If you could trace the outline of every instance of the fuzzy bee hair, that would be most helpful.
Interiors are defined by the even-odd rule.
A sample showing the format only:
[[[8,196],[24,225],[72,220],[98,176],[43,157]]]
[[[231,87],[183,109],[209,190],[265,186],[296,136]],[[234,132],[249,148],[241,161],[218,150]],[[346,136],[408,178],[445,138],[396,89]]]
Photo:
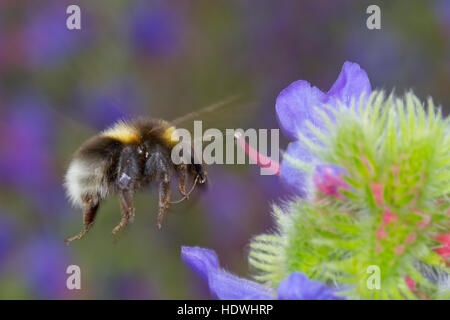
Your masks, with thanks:
[[[171,160],[171,150],[179,141],[172,136],[175,128],[165,121],[145,118],[140,118],[129,122],[121,121],[95,136],[87,140],[75,153],[66,173],[64,184],[69,198],[73,205],[82,209],[84,228],[77,236],[67,239],[67,242],[80,239],[85,235],[93,223],[100,203],[111,194],[117,193],[120,199],[122,218],[118,226],[113,230],[113,235],[134,219],[134,192],[152,182],[159,182],[159,209],[157,226],[161,229],[161,224],[170,203],[170,178],[174,173],[178,178],[178,189],[183,197],[187,199],[186,184],[190,178],[194,187],[197,182],[204,183],[206,178],[206,173],[203,165],[195,163],[175,165]]]

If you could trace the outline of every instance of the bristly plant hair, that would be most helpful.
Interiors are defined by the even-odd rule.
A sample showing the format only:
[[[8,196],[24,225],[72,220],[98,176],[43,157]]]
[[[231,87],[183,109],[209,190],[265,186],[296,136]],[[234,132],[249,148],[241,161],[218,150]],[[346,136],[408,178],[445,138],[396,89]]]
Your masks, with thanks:
[[[369,299],[432,299],[450,297],[448,282],[450,270],[435,249],[441,245],[436,239],[436,235],[450,231],[449,201],[450,185],[450,149],[449,118],[443,119],[440,108],[436,108],[430,98],[425,105],[410,91],[400,98],[391,93],[387,98],[383,91],[353,99],[350,106],[325,106],[318,110],[326,127],[320,130],[311,125],[312,138],[299,134],[300,141],[318,155],[322,164],[337,165],[346,171],[343,177],[349,188],[340,190],[345,199],[323,195],[312,185],[314,198],[294,200],[283,207],[273,206],[273,214],[278,231],[254,237],[250,247],[249,262],[255,271],[255,278],[274,287],[295,270],[336,287],[346,298]],[[371,290],[367,285],[367,267],[377,265],[381,271],[381,290]],[[422,270],[430,270],[439,275],[436,279],[446,279],[447,283],[431,280]],[[292,164],[302,170],[309,167],[293,159]],[[405,280],[407,276],[415,284],[412,289]],[[392,222],[383,218],[390,217]]]

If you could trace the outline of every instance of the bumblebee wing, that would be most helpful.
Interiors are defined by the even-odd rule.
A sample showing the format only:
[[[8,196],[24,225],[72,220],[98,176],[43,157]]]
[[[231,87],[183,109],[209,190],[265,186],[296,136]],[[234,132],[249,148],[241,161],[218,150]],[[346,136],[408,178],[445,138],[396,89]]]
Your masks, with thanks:
[[[173,120],[171,123],[177,127],[186,129],[191,132],[192,137],[194,133],[194,121],[201,121],[201,129],[202,133],[208,129],[217,129],[224,133],[226,128],[241,128],[251,120],[252,116],[252,112],[256,105],[247,100],[247,101],[240,95],[234,95],[211,105],[189,113]]]
[[[218,102],[200,109],[191,112],[175,119],[170,122],[177,126],[181,125],[190,121],[200,120],[200,117],[204,117],[208,114],[219,110],[225,107],[236,103],[240,99],[242,98],[241,95],[235,95],[230,97],[229,97]]]

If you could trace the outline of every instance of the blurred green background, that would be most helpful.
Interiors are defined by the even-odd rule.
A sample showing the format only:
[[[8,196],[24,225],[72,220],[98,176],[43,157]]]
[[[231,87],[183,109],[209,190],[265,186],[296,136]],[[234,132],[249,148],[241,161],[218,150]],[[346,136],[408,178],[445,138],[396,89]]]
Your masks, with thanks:
[[[217,119],[232,114],[228,127],[277,128],[274,106],[278,93],[296,79],[305,79],[326,92],[335,80],[344,61],[358,62],[368,74],[373,87],[401,93],[411,88],[423,99],[430,95],[447,111],[450,104],[450,1],[331,1],[203,0],[181,1],[27,1],[1,0],[0,5],[0,299],[55,299],[206,299],[210,297],[205,285],[186,268],[180,260],[180,247],[198,245],[216,250],[224,267],[241,276],[249,277],[246,255],[249,238],[271,227],[270,204],[291,196],[275,176],[260,176],[257,166],[241,165],[213,166],[208,169],[212,184],[210,190],[170,209],[168,223],[160,233],[156,228],[157,201],[155,188],[142,191],[136,198],[136,221],[122,233],[118,244],[113,243],[111,230],[120,220],[120,211],[117,198],[111,197],[102,205],[95,225],[84,239],[66,246],[62,239],[77,233],[82,227],[81,212],[70,207],[62,187],[63,177],[72,154],[85,139],[119,119],[143,115],[169,120],[240,92],[253,106],[217,111]],[[72,264],[80,266],[82,274],[82,290],[66,290],[66,267]],[[69,31],[66,27],[66,9],[71,3],[81,6],[82,29]],[[368,30],[366,9],[369,4],[380,4],[382,16],[382,30]]]

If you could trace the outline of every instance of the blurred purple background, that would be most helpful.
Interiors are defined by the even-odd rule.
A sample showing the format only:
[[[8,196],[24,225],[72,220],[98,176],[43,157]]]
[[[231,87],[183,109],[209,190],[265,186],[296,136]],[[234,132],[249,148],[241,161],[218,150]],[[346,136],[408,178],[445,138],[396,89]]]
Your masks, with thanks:
[[[246,255],[249,238],[271,227],[270,204],[290,196],[276,176],[260,176],[257,166],[212,166],[208,172],[213,184],[208,191],[185,203],[172,206],[168,225],[159,233],[155,227],[157,206],[155,189],[145,190],[137,196],[136,222],[122,234],[119,242],[114,245],[110,231],[120,219],[119,203],[113,196],[101,208],[95,226],[83,240],[66,246],[62,240],[82,229],[81,213],[69,206],[62,187],[62,179],[72,154],[85,139],[119,119],[142,115],[171,119],[238,93],[243,94],[256,107],[236,111],[227,127],[242,126],[257,128],[277,128],[274,105],[278,93],[295,80],[304,78],[325,91],[333,83],[344,61],[358,62],[369,75],[373,87],[400,92],[412,88],[422,99],[431,95],[447,114],[450,103],[450,1],[403,0],[382,3],[382,29],[370,31],[366,27],[366,7],[379,1],[238,1],[85,1],[24,1],[2,0],[0,4],[0,298],[50,298],[57,299],[76,298],[149,299],[210,298],[207,289],[180,261],[180,247],[198,245],[214,249],[222,259],[221,265],[241,276],[249,277]],[[82,271],[82,290],[67,291],[65,270],[69,264],[79,265]],[[66,30],[66,9],[69,4],[79,4],[82,12],[82,30]]]

